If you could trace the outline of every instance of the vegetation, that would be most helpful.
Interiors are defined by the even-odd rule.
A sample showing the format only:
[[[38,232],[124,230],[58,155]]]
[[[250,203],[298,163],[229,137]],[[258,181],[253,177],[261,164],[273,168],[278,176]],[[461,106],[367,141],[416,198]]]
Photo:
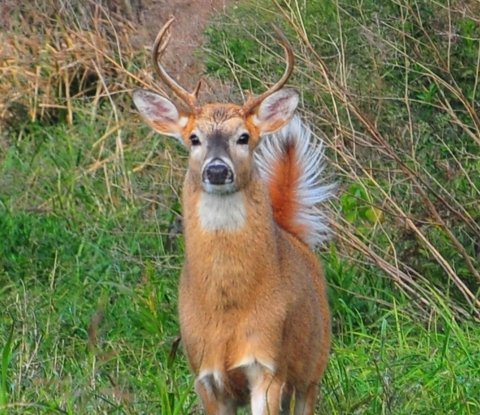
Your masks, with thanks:
[[[479,10],[475,1],[368,0],[361,2],[342,0],[283,1],[246,0],[207,29],[206,61],[208,73],[238,87],[258,92],[282,73],[281,52],[267,22],[280,24],[294,44],[298,64],[292,83],[303,93],[302,113],[327,147],[331,179],[339,182],[338,198],[328,206],[335,238],[321,253],[327,272],[333,316],[334,344],[317,411],[322,414],[478,414],[480,410],[479,304],[480,232]],[[153,134],[135,115],[128,92],[136,85],[155,89],[147,51],[133,47],[134,24],[98,4],[86,7],[82,2],[61,0],[14,10],[0,35],[0,362],[0,414],[187,414],[200,412],[189,370],[177,342],[176,290],[183,252],[178,194],[186,155],[174,141]]]

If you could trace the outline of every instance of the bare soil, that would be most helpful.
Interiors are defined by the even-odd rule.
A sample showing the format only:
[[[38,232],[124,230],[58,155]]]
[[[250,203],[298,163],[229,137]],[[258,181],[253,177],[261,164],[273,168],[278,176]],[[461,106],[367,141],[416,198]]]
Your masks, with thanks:
[[[205,69],[201,57],[194,53],[204,41],[202,34],[205,27],[216,13],[226,12],[227,7],[235,4],[239,0],[144,0],[135,6],[133,13],[138,21],[140,41],[146,46],[151,46],[158,32],[165,22],[173,15],[176,19],[172,26],[172,34],[169,46],[164,55],[163,62],[166,68],[178,82],[188,90],[193,90],[201,76],[204,81],[201,95],[205,98],[216,99],[228,94],[224,89],[230,89],[213,80],[202,77]]]
[[[136,46],[150,48],[159,30],[170,17],[174,16],[176,20],[172,26],[172,36],[163,60],[165,67],[180,84],[189,90],[193,90],[201,76],[205,81],[202,90],[203,99],[218,99],[229,95],[229,88],[214,80],[202,77],[205,70],[200,53],[194,53],[204,42],[202,35],[203,31],[216,13],[226,13],[228,6],[233,6],[241,0],[108,0],[104,1],[96,0],[106,5],[108,9],[129,20],[133,21],[136,26],[138,33],[132,43]],[[28,10],[23,3],[15,0],[0,0],[0,31],[7,31],[11,30],[12,17],[20,11]],[[70,0],[55,0],[51,3],[53,8],[60,8],[64,2],[68,2]],[[93,9],[95,2],[84,5]],[[34,11],[37,6],[33,2],[30,9]]]

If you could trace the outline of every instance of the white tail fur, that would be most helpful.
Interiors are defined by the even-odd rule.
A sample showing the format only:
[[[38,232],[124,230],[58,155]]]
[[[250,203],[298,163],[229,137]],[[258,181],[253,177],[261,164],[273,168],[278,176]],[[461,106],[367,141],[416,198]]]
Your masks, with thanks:
[[[293,149],[293,163],[298,167],[298,177],[289,184],[293,187],[294,197],[297,203],[292,219],[296,225],[305,230],[299,236],[303,241],[313,247],[328,239],[330,232],[325,214],[316,205],[329,199],[333,194],[335,184],[324,184],[321,178],[324,168],[324,148],[323,143],[315,146],[311,144],[311,131],[304,125],[299,117],[294,117],[289,123],[280,130],[264,138],[257,149],[256,162],[265,181],[270,185],[279,179],[276,175],[275,166],[286,158],[286,149],[291,145]]]

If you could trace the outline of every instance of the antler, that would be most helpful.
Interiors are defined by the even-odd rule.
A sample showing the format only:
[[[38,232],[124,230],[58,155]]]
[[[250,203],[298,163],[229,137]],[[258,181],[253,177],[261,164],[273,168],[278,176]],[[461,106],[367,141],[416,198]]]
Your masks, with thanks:
[[[282,77],[278,82],[265,92],[257,97],[253,97],[249,90],[247,92],[248,98],[246,103],[243,105],[242,110],[244,114],[248,114],[250,112],[269,96],[281,89],[285,84],[289,78],[293,71],[294,63],[294,54],[290,43],[284,34],[276,25],[272,24],[273,27],[280,40],[285,51],[286,58],[287,64],[285,71]]]
[[[199,112],[201,107],[197,101],[197,97],[201,84],[200,80],[193,93],[190,93],[177,83],[168,73],[160,62],[161,59],[170,39],[170,33],[164,41],[165,35],[173,22],[176,18],[171,17],[162,28],[159,32],[154,43],[152,53],[152,62],[156,72],[162,81],[181,99],[185,102],[192,111],[195,114]]]

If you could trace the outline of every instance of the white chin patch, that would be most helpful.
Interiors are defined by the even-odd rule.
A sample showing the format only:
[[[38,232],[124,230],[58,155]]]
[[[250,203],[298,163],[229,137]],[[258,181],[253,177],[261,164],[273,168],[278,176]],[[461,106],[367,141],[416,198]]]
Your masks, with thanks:
[[[198,208],[198,214],[202,229],[206,231],[219,231],[217,230],[234,231],[239,229],[244,226],[246,219],[246,211],[243,197],[243,192],[228,193],[219,194],[211,192],[202,192]]]
[[[210,183],[206,182],[203,182],[202,185],[204,192],[211,194],[220,195],[224,195],[226,196],[235,192],[235,184],[234,182],[221,185],[214,185]]]

